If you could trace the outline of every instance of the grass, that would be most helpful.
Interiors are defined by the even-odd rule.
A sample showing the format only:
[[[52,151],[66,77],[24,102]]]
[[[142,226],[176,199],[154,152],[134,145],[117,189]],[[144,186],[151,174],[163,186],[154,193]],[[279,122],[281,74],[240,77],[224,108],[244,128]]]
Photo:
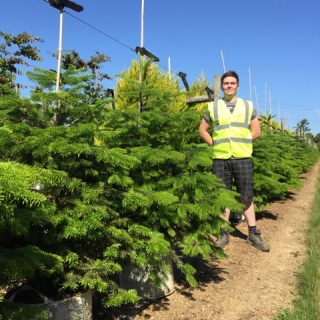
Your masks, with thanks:
[[[307,247],[306,256],[306,260],[299,270],[297,275],[298,279],[297,294],[293,302],[293,307],[285,309],[279,311],[274,320],[320,320],[320,244],[320,181],[318,177],[317,189],[310,218],[309,224],[306,229],[305,239]]]

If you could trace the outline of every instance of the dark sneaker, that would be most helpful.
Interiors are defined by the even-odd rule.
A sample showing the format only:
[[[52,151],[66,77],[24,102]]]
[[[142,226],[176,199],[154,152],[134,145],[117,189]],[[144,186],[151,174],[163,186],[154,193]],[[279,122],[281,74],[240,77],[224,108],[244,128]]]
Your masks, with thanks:
[[[267,244],[262,240],[260,231],[256,230],[258,231],[250,232],[249,235],[246,241],[247,243],[252,245],[258,249],[265,252],[269,252],[270,250],[270,248],[268,244]]]
[[[230,241],[229,236],[229,231],[225,230],[221,230],[220,238],[216,240],[215,244],[215,248],[216,247],[223,249],[227,244],[229,244]]]

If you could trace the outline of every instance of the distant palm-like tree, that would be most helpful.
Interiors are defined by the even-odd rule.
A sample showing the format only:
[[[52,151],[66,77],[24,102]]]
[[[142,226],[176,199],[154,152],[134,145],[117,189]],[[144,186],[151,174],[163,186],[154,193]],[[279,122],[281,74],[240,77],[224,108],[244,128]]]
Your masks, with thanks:
[[[269,134],[274,130],[275,130],[275,125],[273,124],[277,122],[273,120],[276,116],[277,115],[272,115],[267,111],[266,115],[261,114],[260,117],[261,128],[262,132]]]

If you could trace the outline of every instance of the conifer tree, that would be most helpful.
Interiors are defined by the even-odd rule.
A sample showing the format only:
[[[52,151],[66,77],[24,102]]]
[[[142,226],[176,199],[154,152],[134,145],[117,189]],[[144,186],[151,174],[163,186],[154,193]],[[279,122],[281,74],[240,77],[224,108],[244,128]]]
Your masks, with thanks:
[[[119,288],[115,278],[124,265],[131,263],[140,266],[151,264],[154,268],[151,278],[159,284],[159,273],[164,273],[169,269],[162,261],[162,256],[171,255],[178,267],[182,269],[191,284],[196,284],[193,274],[195,269],[181,262],[172,247],[173,243],[179,242],[185,254],[192,255],[200,254],[208,258],[213,251],[208,242],[208,233],[217,234],[221,222],[218,215],[224,205],[237,206],[234,195],[219,189],[220,183],[210,174],[201,174],[210,165],[207,150],[199,150],[194,146],[183,145],[186,137],[171,134],[187,122],[157,111],[140,113],[142,126],[137,128],[137,110],[111,110],[106,100],[100,100],[94,104],[88,102],[84,88],[86,80],[91,76],[72,66],[62,73],[63,82],[60,91],[53,91],[54,72],[38,69],[29,73],[29,77],[41,89],[32,93],[31,99],[10,95],[0,101],[1,116],[0,121],[2,129],[6,134],[2,136],[0,146],[3,161],[23,164],[31,168],[47,170],[47,175],[37,175],[37,194],[41,195],[42,203],[32,207],[16,198],[12,200],[12,216],[2,218],[2,230],[6,230],[6,237],[0,241],[0,246],[7,252],[17,249],[27,252],[32,248],[31,256],[43,253],[49,261],[53,257],[57,262],[32,270],[33,265],[26,262],[25,279],[42,292],[54,284],[57,298],[65,291],[75,291],[88,288],[105,293],[105,305],[115,305],[138,300],[136,293]],[[150,104],[152,109],[162,108],[169,101],[164,99]],[[102,142],[99,147],[95,142],[95,138]],[[19,226],[23,226],[23,233],[19,232]],[[171,97],[168,93],[161,97]],[[8,222],[12,228],[7,227]],[[11,239],[9,243],[4,240]]]
[[[273,135],[264,135],[254,142],[253,158],[255,170],[254,176],[255,186],[255,205],[260,212],[267,204],[276,199],[283,199],[288,195],[288,190],[299,188],[302,184],[300,177],[301,173],[308,171],[312,167],[319,156],[318,150],[312,147],[304,141],[293,137],[287,134],[275,132]]]
[[[85,73],[93,75],[84,80],[84,93],[87,98],[89,103],[94,103],[100,100],[104,100],[110,97],[110,91],[103,85],[102,81],[106,80],[110,80],[113,78],[107,74],[100,71],[103,67],[103,64],[110,61],[109,57],[96,51],[94,56],[93,54],[88,61],[85,60],[80,57],[79,53],[75,50],[65,50],[62,54],[61,62],[61,66],[63,70],[68,70],[71,66],[76,70],[80,70]],[[51,53],[52,57],[58,58],[56,53]],[[61,84],[65,83],[63,77],[61,79]]]
[[[139,56],[139,60],[133,60],[131,66],[118,74],[118,78],[115,90],[115,105],[117,109],[121,109],[136,108],[138,111],[139,103],[139,99],[140,97],[143,111],[156,110],[166,112],[174,112],[178,105],[181,110],[185,110],[185,94],[179,90],[177,77],[173,76],[158,69],[158,65],[152,62],[152,60]],[[166,104],[162,103],[166,100]]]
[[[78,91],[71,90],[67,93],[63,92],[54,93],[50,92],[35,93],[34,101],[13,96],[0,100],[2,131],[7,133],[1,139],[2,160],[21,163],[36,168],[46,168],[50,174],[50,180],[42,175],[37,175],[39,188],[37,192],[45,198],[43,204],[29,208],[28,203],[19,199],[4,199],[4,206],[11,202],[12,214],[1,219],[2,229],[6,231],[1,238],[0,245],[5,251],[19,249],[30,253],[34,249],[35,259],[41,253],[57,256],[60,265],[42,266],[37,269],[26,261],[24,278],[43,292],[50,283],[61,293],[62,289],[76,291],[82,288],[89,288],[110,294],[108,300],[110,304],[120,304],[126,301],[136,301],[137,297],[133,292],[120,292],[112,276],[121,270],[121,261],[131,254],[135,255],[138,250],[131,250],[130,244],[138,235],[134,229],[128,231],[126,218],[121,218],[117,209],[126,189],[131,183],[126,173],[128,165],[134,166],[137,161],[118,148],[104,150],[94,145],[96,125],[87,121],[93,118],[98,110],[85,106]],[[61,101],[62,108],[58,110],[61,125],[52,125],[53,108],[58,97]],[[145,229],[142,239],[150,239],[158,235]],[[43,103],[47,104],[48,111],[44,117]],[[120,180],[112,181],[114,175],[121,176]],[[34,277],[30,272],[34,268]],[[8,222],[13,228],[7,227]],[[23,232],[19,231],[23,226]],[[9,278],[7,285],[11,282]]]

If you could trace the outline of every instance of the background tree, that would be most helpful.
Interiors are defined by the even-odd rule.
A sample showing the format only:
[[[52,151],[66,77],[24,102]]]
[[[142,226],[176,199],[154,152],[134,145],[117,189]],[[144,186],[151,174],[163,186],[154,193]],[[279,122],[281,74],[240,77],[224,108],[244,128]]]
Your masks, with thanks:
[[[259,118],[260,118],[261,128],[262,132],[264,133],[271,134],[274,129],[273,122],[275,122],[274,119],[277,116],[275,115],[271,115],[267,110],[266,115],[261,114]]]
[[[315,135],[314,140],[317,144],[318,143],[320,142],[320,133],[319,133]]]
[[[70,73],[65,72],[69,69],[75,74],[79,74],[82,73],[84,77],[82,80],[83,84],[82,88],[85,94],[86,99],[89,103],[93,104],[98,101],[101,100],[109,99],[108,104],[110,106],[112,105],[112,101],[110,91],[110,89],[105,86],[104,80],[108,80],[112,79],[108,74],[100,72],[103,67],[103,63],[110,62],[110,58],[104,54],[97,52],[87,61],[83,60],[76,50],[67,50],[63,52],[61,62],[60,87],[64,86],[65,88],[69,85],[71,80]],[[53,90],[56,85],[56,70],[44,70],[40,68],[35,68],[33,72],[30,71],[29,76],[35,81],[37,81],[37,86],[35,86],[31,92],[41,92],[43,89],[43,85],[45,85],[47,90]],[[54,58],[58,58],[56,53],[50,53]],[[52,85],[45,83],[42,81],[50,81]],[[30,75],[33,73],[33,76]]]
[[[103,100],[110,97],[110,92],[102,83],[103,80],[110,80],[113,78],[107,74],[100,71],[103,67],[103,64],[112,60],[106,54],[102,54],[96,51],[94,56],[93,54],[87,62],[81,58],[79,54],[76,50],[71,50],[63,53],[61,65],[63,70],[68,70],[70,66],[74,66],[76,70],[86,68],[86,70],[95,75],[95,77],[90,77],[85,81],[86,85],[84,89],[87,96],[90,100],[89,103],[93,103],[99,100]]]
[[[314,138],[314,142],[315,142],[318,148],[319,151],[320,149],[320,133],[319,133],[317,134],[316,134]]]
[[[309,121],[307,119],[303,119],[299,122],[298,122],[295,128],[296,128],[296,134],[301,137],[305,135],[306,133],[310,131],[309,125]]]
[[[36,36],[33,36],[25,32],[21,33],[16,36],[0,31],[0,83],[10,87],[18,89],[26,86],[19,83],[15,83],[16,75],[20,75],[23,73],[18,69],[18,65],[29,66],[28,60],[39,61],[43,60],[39,55],[39,51],[36,47],[32,47],[30,43],[37,42],[44,42]]]
[[[312,145],[314,142],[314,137],[312,133],[308,132],[308,134],[307,132],[305,136],[307,141],[307,142]]]

